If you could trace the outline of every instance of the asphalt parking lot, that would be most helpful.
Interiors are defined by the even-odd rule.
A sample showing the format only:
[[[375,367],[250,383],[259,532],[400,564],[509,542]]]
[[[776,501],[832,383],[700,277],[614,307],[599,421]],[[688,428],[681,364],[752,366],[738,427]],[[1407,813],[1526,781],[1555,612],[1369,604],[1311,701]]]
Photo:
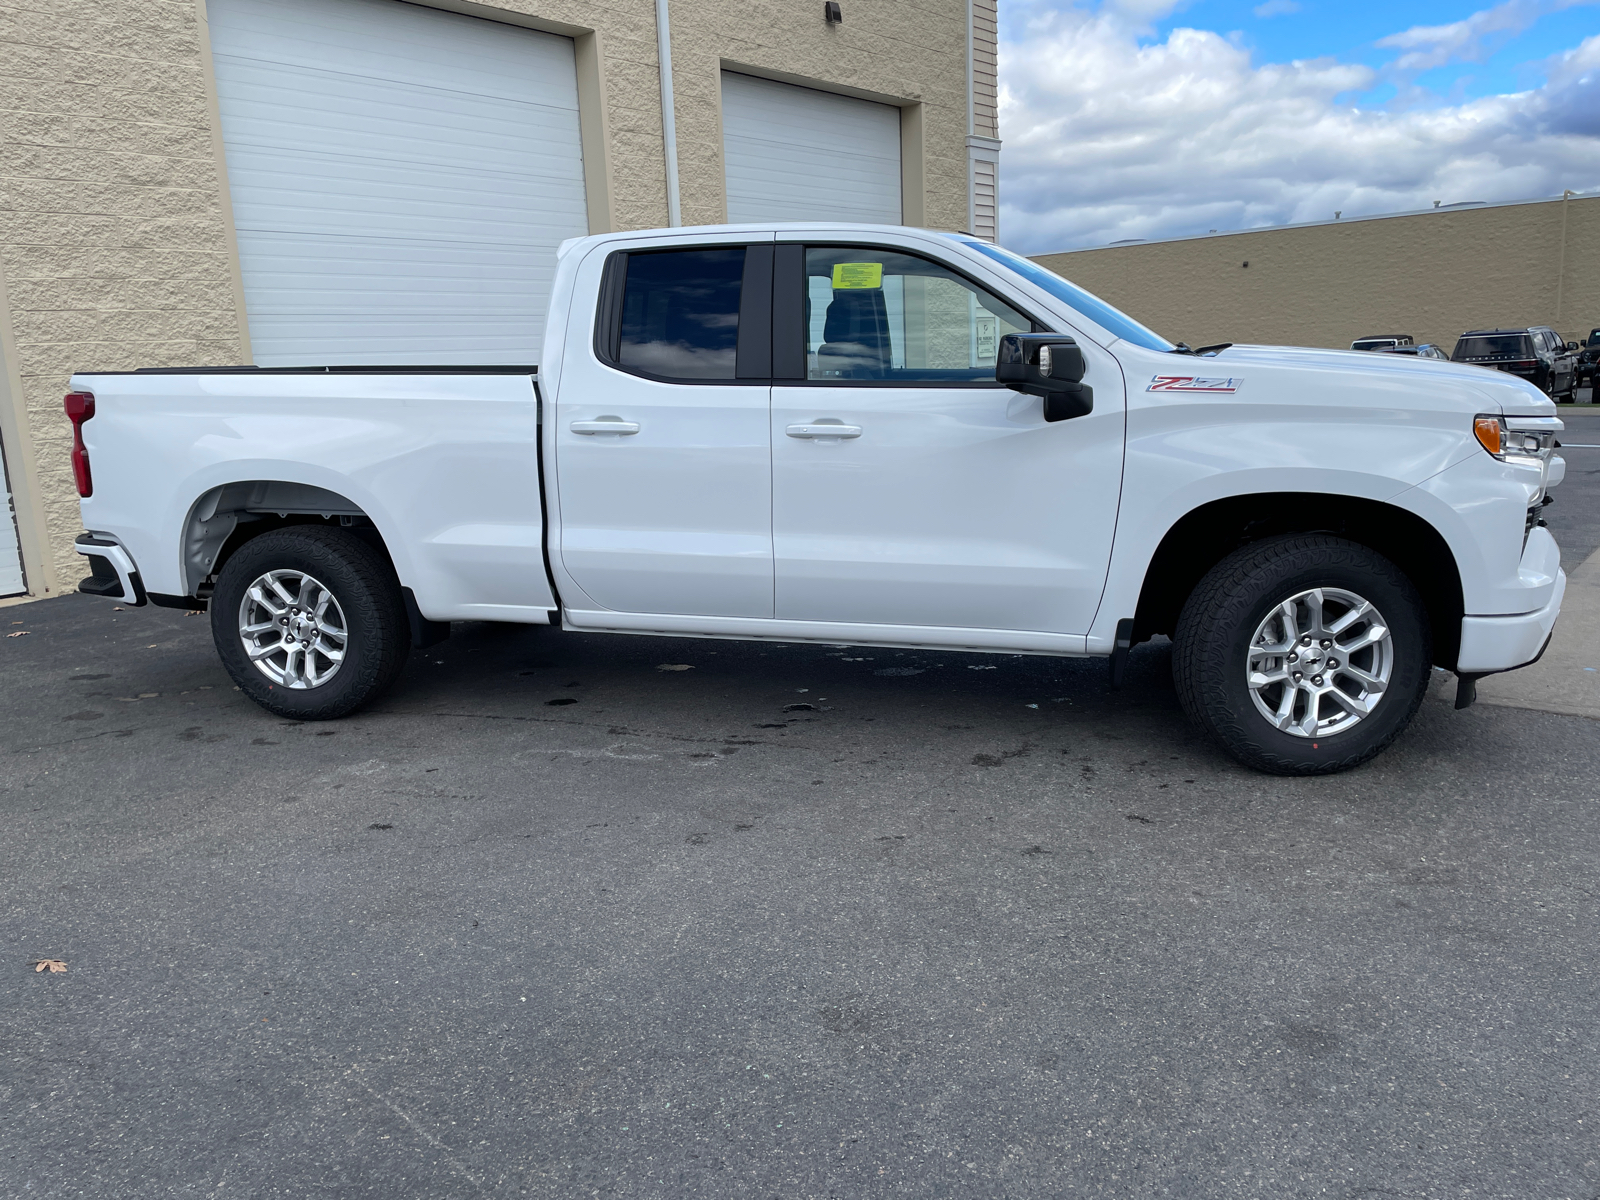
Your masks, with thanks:
[[[1489,1197],[1592,1199],[1600,1190],[1598,941],[1600,721],[1487,703],[1462,713],[1431,699],[1402,743],[1362,771],[1315,781],[1254,776],[1221,757],[1176,710],[1163,646],[1140,647],[1125,690],[1108,695],[1102,662],[629,638],[474,625],[412,660],[399,688],[373,711],[331,725],[285,723],[242,701],[217,663],[205,618],[71,597],[1,611],[0,708],[0,1193],[10,1196]],[[1549,519],[1574,565],[1600,545],[1600,450],[1577,455]]]

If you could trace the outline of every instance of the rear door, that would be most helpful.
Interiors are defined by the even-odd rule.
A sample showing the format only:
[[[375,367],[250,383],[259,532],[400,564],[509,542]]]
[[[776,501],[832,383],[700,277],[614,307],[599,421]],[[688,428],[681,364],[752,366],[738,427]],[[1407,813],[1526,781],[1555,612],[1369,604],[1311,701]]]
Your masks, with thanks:
[[[776,615],[780,619],[1082,634],[1091,626],[1105,582],[1120,490],[1125,403],[1121,371],[1109,354],[1085,342],[1095,409],[1086,417],[1046,424],[1040,401],[994,383],[994,361],[1000,336],[1033,328],[1032,319],[960,273],[929,258],[873,246],[780,245],[774,306],[773,497]],[[786,271],[793,269],[797,319],[786,332]]]
[[[571,316],[555,405],[555,484],[560,514],[559,543],[551,549],[567,578],[561,590],[569,608],[652,614],[769,618],[773,615],[771,515],[770,398],[772,244],[749,244],[748,239],[711,238],[703,245],[612,252],[601,270],[597,312]]]

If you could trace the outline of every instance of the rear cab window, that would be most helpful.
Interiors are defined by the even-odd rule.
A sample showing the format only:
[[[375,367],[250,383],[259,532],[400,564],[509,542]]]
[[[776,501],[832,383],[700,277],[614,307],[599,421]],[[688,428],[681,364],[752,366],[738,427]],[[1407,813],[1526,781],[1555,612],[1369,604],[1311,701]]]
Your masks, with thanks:
[[[734,379],[735,375],[739,314],[746,247],[661,251],[629,254],[625,257],[615,362],[625,369],[655,377],[694,380]]]

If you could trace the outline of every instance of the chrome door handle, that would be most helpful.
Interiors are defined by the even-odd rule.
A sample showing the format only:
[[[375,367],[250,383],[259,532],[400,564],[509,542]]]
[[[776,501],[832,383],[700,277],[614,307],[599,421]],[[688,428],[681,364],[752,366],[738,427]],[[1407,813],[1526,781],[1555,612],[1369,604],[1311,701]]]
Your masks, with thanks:
[[[793,424],[788,426],[786,430],[787,436],[794,438],[855,438],[861,436],[863,431],[861,426],[833,423],[819,422],[817,423]]]
[[[592,435],[601,434],[624,435],[638,434],[641,426],[636,422],[630,422],[614,416],[607,415],[591,421],[573,421],[570,426],[571,431],[578,434]]]

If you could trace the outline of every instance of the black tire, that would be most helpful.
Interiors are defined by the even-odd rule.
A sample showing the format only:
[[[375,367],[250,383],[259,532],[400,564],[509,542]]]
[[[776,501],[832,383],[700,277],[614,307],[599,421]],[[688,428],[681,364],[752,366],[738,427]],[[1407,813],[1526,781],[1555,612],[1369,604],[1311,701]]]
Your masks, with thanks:
[[[247,542],[226,562],[209,603],[213,637],[224,666],[242,692],[266,710],[280,716],[302,720],[326,720],[344,716],[372,701],[390,687],[404,666],[410,650],[409,624],[397,578],[385,557],[357,537],[343,530],[307,525],[273,531]],[[303,573],[331,594],[343,619],[342,659],[323,682],[303,687],[285,686],[269,677],[249,658],[241,631],[241,607],[252,584],[273,571]],[[325,669],[333,664],[325,657],[319,660]]]
[[[1203,578],[1184,604],[1174,637],[1173,672],[1178,697],[1185,711],[1239,761],[1264,773],[1317,776],[1347,770],[1369,760],[1386,748],[1411,722],[1428,688],[1432,658],[1431,631],[1427,611],[1411,582],[1393,563],[1365,546],[1329,535],[1291,535],[1254,542],[1223,559]],[[1315,588],[1338,589],[1369,601],[1383,618],[1392,655],[1388,685],[1366,715],[1333,733],[1300,735],[1281,730],[1258,709],[1248,678],[1251,641],[1275,608]],[[1340,713],[1338,698],[1316,701],[1320,711]],[[1369,666],[1379,651],[1357,650]],[[1331,654],[1313,645],[1306,655]],[[1284,696],[1283,688],[1262,694]],[[1340,676],[1341,685],[1349,686],[1349,676]]]

